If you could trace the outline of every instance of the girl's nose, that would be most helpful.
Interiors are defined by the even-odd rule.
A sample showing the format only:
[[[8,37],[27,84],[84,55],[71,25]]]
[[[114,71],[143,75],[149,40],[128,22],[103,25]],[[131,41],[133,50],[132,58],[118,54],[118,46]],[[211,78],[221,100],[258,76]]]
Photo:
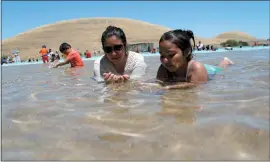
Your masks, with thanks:
[[[162,61],[165,63],[168,63],[168,59],[166,58],[165,57]]]

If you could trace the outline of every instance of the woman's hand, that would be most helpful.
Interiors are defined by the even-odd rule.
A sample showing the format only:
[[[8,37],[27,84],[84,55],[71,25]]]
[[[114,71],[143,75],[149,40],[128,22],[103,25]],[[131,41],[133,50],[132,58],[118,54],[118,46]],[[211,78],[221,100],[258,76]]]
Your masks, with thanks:
[[[104,78],[105,81],[108,82],[123,82],[129,79],[129,75],[124,74],[126,75],[117,75],[111,73],[111,72],[109,73],[105,73],[103,74]]]

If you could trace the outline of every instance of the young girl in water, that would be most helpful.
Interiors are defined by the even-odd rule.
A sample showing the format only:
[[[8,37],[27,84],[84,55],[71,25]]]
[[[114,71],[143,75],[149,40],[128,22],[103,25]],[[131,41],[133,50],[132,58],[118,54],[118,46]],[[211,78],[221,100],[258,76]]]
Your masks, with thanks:
[[[219,67],[200,63],[192,59],[193,57],[192,50],[193,48],[190,41],[192,39],[195,45],[194,35],[192,31],[188,30],[187,31],[183,30],[173,30],[165,33],[161,37],[159,42],[159,46],[160,60],[162,64],[160,66],[157,73],[157,78],[160,83],[175,83],[177,84],[170,85],[166,86],[165,89],[170,89],[187,88],[192,87],[200,83],[204,83],[208,81],[210,74],[215,74],[224,68],[229,67],[227,66],[234,63],[225,57],[220,63]],[[178,84],[176,82],[186,82],[183,84]]]

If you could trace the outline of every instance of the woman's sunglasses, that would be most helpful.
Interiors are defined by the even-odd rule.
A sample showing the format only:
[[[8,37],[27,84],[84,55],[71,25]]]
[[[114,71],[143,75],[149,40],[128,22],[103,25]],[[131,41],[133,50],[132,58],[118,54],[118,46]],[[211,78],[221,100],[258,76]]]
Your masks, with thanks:
[[[118,52],[122,50],[123,49],[123,45],[121,43],[120,45],[108,46],[103,46],[103,49],[105,53],[112,53],[113,51]]]

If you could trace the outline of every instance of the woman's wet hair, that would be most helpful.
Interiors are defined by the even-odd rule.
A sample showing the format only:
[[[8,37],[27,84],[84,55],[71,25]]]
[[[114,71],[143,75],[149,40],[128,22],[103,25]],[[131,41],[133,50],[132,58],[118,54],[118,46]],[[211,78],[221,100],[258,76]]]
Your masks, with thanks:
[[[195,46],[195,40],[193,32],[190,30],[184,30],[179,29],[175,30],[172,30],[165,33],[164,33],[160,39],[159,43],[163,42],[164,41],[169,41],[174,44],[179,48],[182,50],[184,56],[186,57],[187,61],[189,61],[193,58],[193,54],[192,53]],[[193,47],[189,39],[192,39],[194,44],[193,43]]]
[[[103,47],[105,46],[105,41],[109,38],[113,36],[115,36],[122,41],[125,51],[126,53],[127,51],[127,43],[126,36],[124,32],[121,28],[113,26],[108,26],[104,32],[103,33],[101,38],[101,42]]]
[[[59,50],[62,54],[63,53],[67,50],[71,48],[71,45],[67,43],[62,43],[59,48]]]

